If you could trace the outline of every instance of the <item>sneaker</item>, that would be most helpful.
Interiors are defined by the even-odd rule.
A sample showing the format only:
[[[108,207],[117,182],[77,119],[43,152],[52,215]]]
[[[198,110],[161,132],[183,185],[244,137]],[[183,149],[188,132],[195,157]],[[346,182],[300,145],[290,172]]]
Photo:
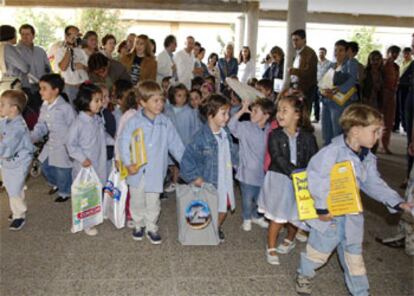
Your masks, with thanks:
[[[405,248],[405,236],[401,236],[403,237],[396,237],[385,239],[381,239],[377,237],[374,239],[378,242],[388,247],[395,248]]]
[[[134,229],[133,233],[132,234],[132,238],[137,241],[141,241],[143,239],[145,231],[145,229],[146,228],[142,227],[138,229]]]
[[[171,193],[175,191],[176,189],[176,184],[174,183],[170,183],[164,190],[164,192],[169,193]]]
[[[149,239],[152,244],[156,245],[161,244],[162,240],[161,241],[161,236],[156,232],[147,231],[146,234],[147,238]]]
[[[221,227],[219,227],[218,232],[219,238],[221,243],[223,243],[225,240],[225,236],[224,232]]]
[[[48,195],[52,195],[56,193],[58,191],[58,187],[57,186],[53,186],[48,192]]]
[[[262,228],[268,228],[269,223],[262,217],[261,218],[253,219],[252,218],[252,222],[258,225]]]
[[[312,289],[312,283],[311,278],[306,277],[298,274],[296,278],[296,292],[300,295],[311,295]]]
[[[25,219],[23,218],[17,218],[19,219],[14,219],[11,224],[10,223],[9,229],[13,231],[17,231],[21,229],[23,228],[21,227],[23,227],[25,223]]]
[[[87,234],[89,236],[96,236],[98,234],[98,230],[94,227],[92,227],[84,230],[85,234]]]
[[[295,238],[300,242],[306,242],[308,238],[307,232],[306,232],[302,230],[298,230],[298,232],[296,234]]]
[[[292,251],[295,247],[296,245],[294,241],[291,241],[287,239],[284,239],[283,243],[282,243],[276,248],[276,252],[280,253],[281,254],[287,254]]]
[[[68,201],[70,198],[71,197],[62,197],[60,196],[58,197],[54,200],[56,203],[60,203]]]
[[[243,220],[243,223],[241,227],[244,231],[251,231],[252,227],[251,222],[251,220]]]
[[[266,259],[269,264],[274,265],[279,265],[280,263],[279,258],[277,254],[275,255],[270,254],[277,251],[276,248],[269,248],[271,249],[266,249]]]
[[[133,229],[134,227],[135,229],[135,222],[132,220],[127,220],[127,224],[126,222],[127,226],[127,228]]]

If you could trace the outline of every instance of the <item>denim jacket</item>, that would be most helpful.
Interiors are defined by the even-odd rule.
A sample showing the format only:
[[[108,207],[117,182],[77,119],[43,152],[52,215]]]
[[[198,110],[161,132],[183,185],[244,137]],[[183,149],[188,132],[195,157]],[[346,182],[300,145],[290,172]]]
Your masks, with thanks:
[[[204,124],[196,134],[193,139],[192,142],[187,145],[183,156],[181,162],[180,170],[181,176],[188,183],[192,182],[201,176],[205,182],[213,184],[217,189],[218,183],[218,144],[208,124]],[[238,163],[238,153],[236,146],[232,143],[231,134],[227,127],[225,130],[229,139],[232,164],[234,168]]]

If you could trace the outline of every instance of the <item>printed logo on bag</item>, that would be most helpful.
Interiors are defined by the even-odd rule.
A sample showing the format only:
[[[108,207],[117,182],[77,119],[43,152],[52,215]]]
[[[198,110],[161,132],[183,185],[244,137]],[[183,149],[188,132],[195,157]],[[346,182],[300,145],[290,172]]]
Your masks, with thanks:
[[[115,187],[113,182],[109,180],[108,180],[105,185],[104,189],[104,193],[108,195],[115,200],[119,201],[121,196],[121,193],[119,189]]]
[[[211,215],[211,211],[207,203],[203,201],[199,200],[192,200],[188,205],[185,210],[185,215],[186,221],[191,228],[196,229],[202,229],[208,226],[211,221],[212,217]]]

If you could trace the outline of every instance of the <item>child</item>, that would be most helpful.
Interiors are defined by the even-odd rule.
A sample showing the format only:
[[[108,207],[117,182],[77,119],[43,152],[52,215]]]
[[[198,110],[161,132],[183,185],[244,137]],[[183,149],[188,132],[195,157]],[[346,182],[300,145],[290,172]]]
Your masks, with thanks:
[[[121,101],[124,94],[129,90],[133,88],[133,84],[129,81],[128,80],[118,79],[113,85],[111,91],[111,95],[112,103],[115,105],[113,113],[116,121],[116,129],[118,130],[122,113],[120,106]]]
[[[50,196],[58,191],[58,196],[54,202],[65,202],[70,199],[72,179],[72,162],[69,157],[66,147],[67,137],[69,128],[74,121],[76,116],[72,105],[68,103],[67,96],[63,93],[64,85],[64,81],[59,74],[47,74],[42,76],[39,83],[40,93],[44,102],[41,108],[38,121],[31,133],[31,138],[33,142],[41,141],[46,135],[48,139],[41,152],[39,159],[42,163],[42,171],[48,183],[51,188],[49,192]]]
[[[142,81],[137,88],[139,102],[142,107],[125,125],[119,137],[118,142],[121,159],[128,170],[129,174],[127,178],[131,197],[130,204],[130,211],[135,224],[135,229],[132,235],[134,240],[142,240],[145,233],[152,244],[161,244],[161,237],[158,232],[158,227],[157,223],[160,212],[160,193],[163,192],[163,183],[167,170],[169,153],[174,157],[176,161],[180,162],[184,149],[181,139],[171,121],[162,112],[164,105],[164,100],[162,90],[156,82],[152,81]],[[131,161],[130,144],[133,132],[138,128],[142,128],[144,135],[144,141],[147,158],[147,164],[138,169]]]
[[[105,184],[107,177],[107,156],[105,134],[104,125],[102,119],[97,115],[100,111],[102,107],[102,91],[97,85],[90,83],[83,83],[80,87],[77,97],[74,103],[79,114],[77,118],[70,127],[67,142],[67,149],[71,158],[74,160],[72,176],[74,180],[83,166],[85,168],[92,166],[96,172],[102,184]],[[85,230],[85,233],[92,236],[97,234],[97,229],[93,227]]]
[[[193,109],[197,109],[198,110],[202,102],[202,98],[200,90],[194,89],[190,91],[190,105]]]
[[[265,146],[266,140],[270,126],[269,122],[272,120],[275,114],[275,106],[269,99],[259,99],[251,105],[252,112],[249,110],[250,100],[243,100],[241,110],[232,117],[228,125],[231,132],[239,141],[240,148],[239,153],[240,163],[236,175],[236,179],[240,181],[240,187],[242,196],[243,218],[242,230],[246,231],[250,231],[252,222],[264,228],[268,228],[268,223],[257,212],[257,200],[264,177],[263,165],[266,147]],[[250,121],[239,122],[242,114],[250,114]]]
[[[214,86],[208,82],[205,82],[201,85],[200,90],[202,96],[202,100],[204,100],[208,98],[213,92],[214,94]]]
[[[228,209],[234,210],[235,206],[233,187],[233,176],[232,167],[237,164],[237,152],[232,141],[230,131],[226,128],[226,124],[229,118],[230,103],[228,99],[220,95],[214,94],[200,107],[200,113],[207,119],[207,123],[203,125],[187,146],[183,156],[180,169],[182,178],[187,182],[195,185],[201,187],[204,182],[211,183],[217,188],[218,194],[218,205],[219,217],[218,230],[220,239],[223,243],[225,238],[222,226],[226,218]]]
[[[16,231],[21,229],[25,223],[25,215],[27,208],[25,201],[24,186],[25,180],[29,170],[33,157],[34,147],[31,142],[28,128],[21,114],[25,108],[27,101],[27,97],[22,91],[14,90],[5,90],[1,96],[0,101],[0,116],[5,118],[0,121],[0,155],[2,179],[9,197],[9,201],[12,214],[9,218],[12,221],[8,229]]]
[[[273,85],[271,80],[267,79],[262,79],[257,82],[256,83],[255,88],[260,92],[267,98],[273,102],[276,103],[276,97],[273,91]]]
[[[199,129],[201,126],[201,120],[200,122],[198,111],[191,108],[188,104],[188,93],[187,89],[184,84],[179,84],[171,88],[169,100],[171,104],[165,107],[165,115],[171,120],[177,131],[180,136],[181,140],[185,146],[190,142],[194,135]],[[172,178],[172,183],[164,190],[167,192],[173,192],[175,188],[178,181],[178,177],[179,171],[176,165],[171,166]]]
[[[300,265],[296,282],[296,291],[302,295],[310,295],[312,290],[312,279],[315,275],[315,270],[325,264],[333,251],[337,249],[340,261],[345,273],[346,285],[352,295],[369,295],[369,287],[362,255],[363,229],[364,218],[362,213],[332,217],[327,206],[327,197],[329,193],[330,173],[333,166],[338,162],[351,161],[354,167],[359,188],[376,200],[385,204],[392,213],[402,209],[408,211],[414,206],[403,201],[396,192],[389,187],[381,178],[377,169],[376,157],[370,151],[380,137],[383,122],[382,115],[372,107],[359,104],[352,104],[345,110],[340,119],[340,124],[345,134],[333,139],[331,144],[324,148],[312,158],[307,168],[309,189],[315,203],[315,207],[320,219],[307,220],[311,228],[306,250],[301,256]]]
[[[271,158],[271,163],[265,178],[258,202],[258,211],[264,214],[270,221],[268,232],[266,257],[269,264],[275,265],[279,265],[279,259],[277,253],[286,254],[290,252],[295,246],[294,239],[298,228],[292,222],[298,222],[296,201],[295,200],[291,175],[294,170],[306,168],[309,160],[316,153],[318,149],[312,126],[308,115],[303,97],[290,95],[282,96],[277,105],[277,119],[280,126],[270,133],[268,145]],[[286,225],[288,232],[287,236],[279,246],[275,248],[280,230]]]
[[[163,91],[163,95],[166,100],[168,97],[168,91],[171,85],[171,81],[172,77],[171,76],[167,76],[162,79],[161,86]]]

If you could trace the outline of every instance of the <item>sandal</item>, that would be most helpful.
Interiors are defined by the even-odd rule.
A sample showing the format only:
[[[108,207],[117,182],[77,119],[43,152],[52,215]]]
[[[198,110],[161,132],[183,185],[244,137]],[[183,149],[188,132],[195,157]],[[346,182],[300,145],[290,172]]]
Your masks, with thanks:
[[[266,250],[266,258],[268,263],[272,265],[278,265],[280,264],[278,255],[271,255],[271,252],[277,252],[276,248],[271,248]]]
[[[287,239],[284,239],[283,243],[280,244],[276,249],[277,252],[281,254],[287,254],[292,250],[295,248],[296,244],[294,241],[291,241]]]

